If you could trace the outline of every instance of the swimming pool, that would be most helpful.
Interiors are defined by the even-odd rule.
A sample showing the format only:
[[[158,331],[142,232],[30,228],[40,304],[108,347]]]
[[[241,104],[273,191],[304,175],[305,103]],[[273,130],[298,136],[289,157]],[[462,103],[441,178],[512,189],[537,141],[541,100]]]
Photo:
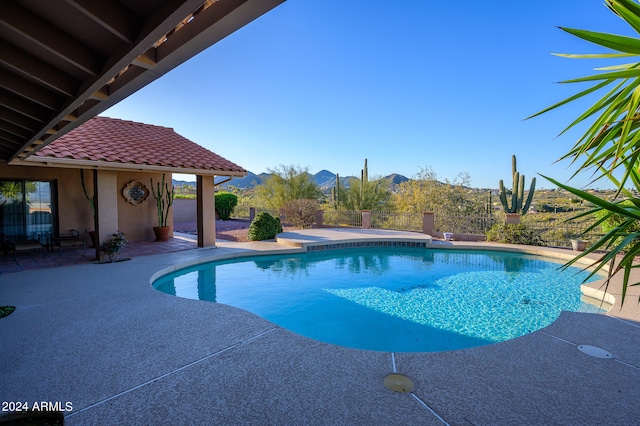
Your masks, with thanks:
[[[165,293],[186,298],[223,303],[247,310],[296,333],[315,339],[343,346],[380,351],[407,352],[431,352],[468,348],[507,340],[535,331],[552,323],[562,311],[599,312],[598,308],[581,301],[580,285],[588,274],[578,268],[558,269],[562,265],[541,257],[517,253],[470,250],[423,249],[402,247],[372,247],[364,248],[320,251],[292,255],[262,256],[212,262],[172,273],[156,280],[152,286]]]

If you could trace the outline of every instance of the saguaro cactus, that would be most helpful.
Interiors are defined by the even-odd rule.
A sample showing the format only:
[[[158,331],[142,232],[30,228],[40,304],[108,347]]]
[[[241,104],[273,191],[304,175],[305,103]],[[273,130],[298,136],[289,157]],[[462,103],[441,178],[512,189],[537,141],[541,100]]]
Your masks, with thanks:
[[[499,180],[499,198],[506,213],[518,213],[522,215],[526,214],[531,204],[535,189],[536,177],[532,178],[531,184],[526,201],[524,199],[525,176],[518,173],[516,165],[516,156],[512,154],[512,173],[513,183],[511,197],[511,206],[509,206],[506,190],[504,187],[503,180]]]
[[[332,189],[332,197],[334,205],[334,209],[337,209],[339,205],[340,187],[340,178],[338,172],[336,175],[336,183],[334,187]]]
[[[169,210],[173,203],[174,197],[173,189],[169,190],[169,183],[165,183],[165,173],[162,176],[162,183],[158,182],[156,188],[154,188],[153,180],[151,177],[151,188],[153,197],[156,199],[158,222],[158,227],[166,227]]]
[[[365,159],[364,163],[364,167],[361,171],[361,179],[360,194],[361,200],[364,196],[364,189],[366,186],[368,182],[368,170],[367,159]]]

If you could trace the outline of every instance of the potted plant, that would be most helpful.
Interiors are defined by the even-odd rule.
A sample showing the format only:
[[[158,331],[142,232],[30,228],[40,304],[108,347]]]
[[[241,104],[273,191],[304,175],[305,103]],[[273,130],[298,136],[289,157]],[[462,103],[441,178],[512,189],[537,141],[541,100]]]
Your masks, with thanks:
[[[165,174],[162,175],[162,183],[158,182],[154,188],[153,178],[151,178],[151,188],[153,197],[156,199],[158,226],[153,228],[155,235],[157,241],[167,241],[169,238],[170,228],[167,224],[168,215],[174,199],[174,193],[173,189],[170,190],[169,184],[165,182]]]
[[[114,262],[118,260],[120,255],[120,251],[124,248],[127,242],[126,238],[124,233],[118,232],[113,234],[113,237],[108,241],[104,243],[100,246],[101,252],[105,254],[108,258],[110,262]]]

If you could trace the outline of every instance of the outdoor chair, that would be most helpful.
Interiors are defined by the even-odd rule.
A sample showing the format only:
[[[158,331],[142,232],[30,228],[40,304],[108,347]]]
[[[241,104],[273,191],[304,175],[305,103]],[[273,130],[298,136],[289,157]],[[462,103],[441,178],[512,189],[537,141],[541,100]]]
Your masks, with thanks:
[[[25,252],[35,250],[40,250],[44,259],[45,256],[44,247],[38,239],[33,239],[26,236],[14,236],[6,239],[5,243],[9,250],[13,250],[14,259],[17,263],[17,252]]]
[[[68,234],[62,234],[57,237],[53,237],[52,242],[53,246],[57,246],[59,249],[59,254],[62,255],[62,247],[77,247],[81,246],[86,254],[86,246],[85,241],[81,239],[77,230],[71,229]]]

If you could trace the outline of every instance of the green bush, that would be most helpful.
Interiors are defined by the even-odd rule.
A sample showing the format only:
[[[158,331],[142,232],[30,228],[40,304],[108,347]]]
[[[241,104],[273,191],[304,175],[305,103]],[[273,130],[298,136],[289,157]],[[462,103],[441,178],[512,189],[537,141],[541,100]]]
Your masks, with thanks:
[[[282,232],[282,226],[279,218],[275,218],[266,212],[260,212],[254,219],[250,225],[248,231],[248,241],[261,241],[275,238],[277,234]]]
[[[14,312],[16,308],[13,306],[0,306],[0,318],[7,316]]]
[[[219,219],[225,220],[229,220],[234,209],[238,203],[238,199],[236,195],[228,192],[219,192],[215,194],[215,210],[217,214]]]
[[[543,246],[544,242],[541,238],[539,232],[521,223],[519,224],[494,224],[488,232],[487,230],[487,241],[493,242],[504,243],[530,245],[539,246]]]
[[[624,225],[630,219],[619,214],[614,213],[612,214],[606,210],[602,210],[595,214],[596,218],[600,220],[608,216],[601,224],[602,231],[606,234],[615,229]],[[633,222],[626,230],[626,234],[640,232],[640,222]],[[634,207],[634,204],[630,200],[626,200],[618,204],[621,207]],[[615,239],[615,244],[620,244],[626,235],[625,236],[621,236]]]
[[[629,219],[619,214],[610,214],[610,212],[606,210],[602,210],[595,214],[598,220],[602,219],[609,215],[609,217],[605,220],[601,224],[603,232],[607,233],[616,228],[622,225]],[[640,223],[635,223],[628,228],[628,232],[636,232],[640,231]],[[620,203],[619,204],[620,207],[634,207],[634,205],[631,201],[627,200]]]

